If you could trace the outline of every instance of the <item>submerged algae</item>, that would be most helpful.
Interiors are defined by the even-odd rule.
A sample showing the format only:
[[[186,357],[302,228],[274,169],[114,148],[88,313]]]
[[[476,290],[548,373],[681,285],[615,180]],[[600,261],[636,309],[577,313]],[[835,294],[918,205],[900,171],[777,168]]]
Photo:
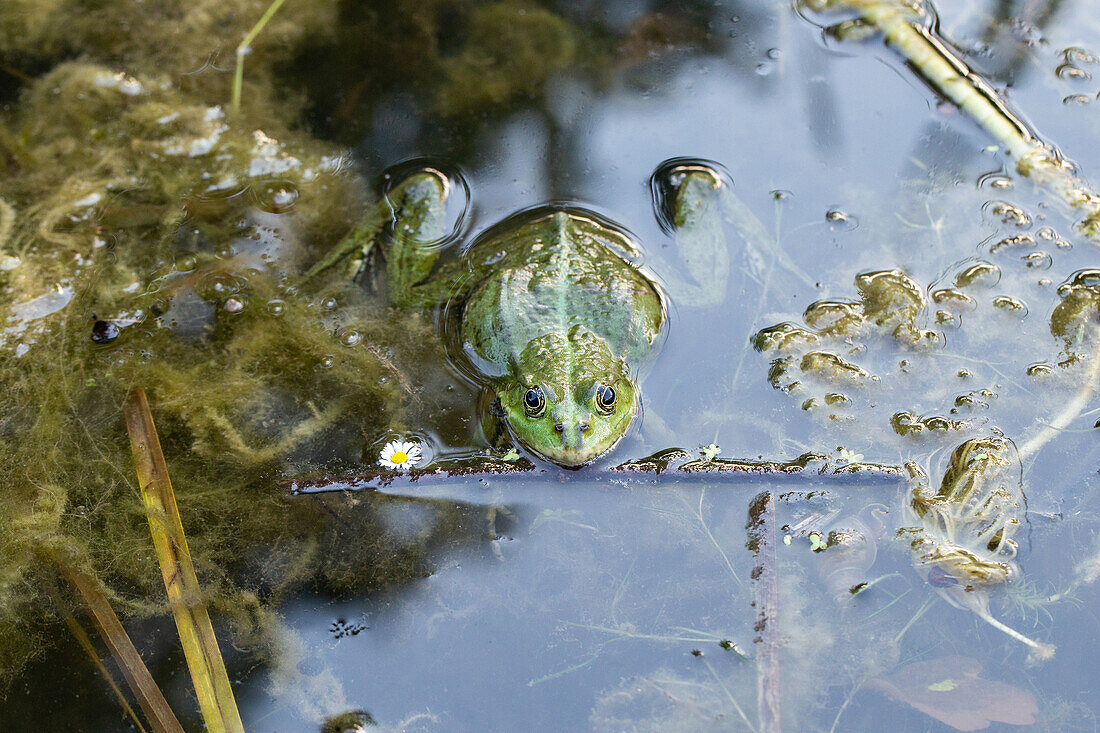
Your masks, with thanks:
[[[6,688],[29,660],[50,650],[57,622],[50,600],[58,565],[75,567],[96,579],[119,613],[128,618],[166,614],[166,600],[133,475],[120,406],[132,384],[149,391],[176,488],[185,529],[207,601],[220,616],[234,621],[236,644],[267,658],[285,647],[272,607],[290,590],[310,581],[337,594],[420,576],[433,537],[457,535],[463,543],[478,535],[452,521],[461,508],[439,505],[426,534],[411,541],[375,531],[343,543],[348,514],[370,524],[374,506],[347,507],[343,518],[313,502],[297,502],[271,488],[279,473],[355,465],[373,437],[401,424],[412,390],[448,377],[423,356],[431,323],[411,316],[398,321],[350,282],[322,282],[307,291],[296,284],[303,265],[346,231],[365,197],[361,182],[344,169],[341,151],[280,128],[248,128],[158,76],[122,74],[90,63],[64,63],[26,89],[20,110],[8,123],[20,174],[0,181],[7,251],[20,259],[2,282],[0,349],[0,469],[7,479],[0,493],[0,688]],[[65,294],[55,307],[30,310],[25,305],[56,291]],[[93,339],[97,322],[112,325],[111,338]]]
[[[0,118],[0,160],[13,174],[0,179],[1,332],[0,467],[8,478],[0,503],[0,686],[10,683],[29,659],[48,650],[53,621],[44,593],[55,584],[52,564],[73,564],[97,579],[120,613],[128,617],[164,614],[163,592],[133,480],[120,406],[132,384],[149,391],[199,575],[213,609],[236,622],[238,643],[280,648],[268,635],[276,625],[271,610],[287,590],[310,580],[337,593],[419,575],[439,536],[467,542],[485,530],[453,523],[454,506],[428,506],[437,519],[412,543],[378,532],[374,503],[350,502],[338,512],[270,492],[272,476],[373,462],[369,444],[378,434],[407,425],[410,411],[436,415],[450,401],[465,438],[468,394],[423,350],[436,342],[427,319],[406,314],[399,320],[353,283],[331,277],[299,283],[301,272],[348,230],[368,197],[359,178],[348,172],[343,151],[293,129],[304,99],[295,87],[275,80],[308,44],[323,44],[341,29],[336,2],[287,5],[254,43],[246,72],[242,117],[231,120],[225,110],[231,77],[217,66],[266,5],[252,0],[144,5],[140,14],[124,4],[101,3],[90,15],[85,5],[60,0],[49,3],[5,3],[0,10],[0,54],[19,80],[20,104]],[[449,114],[470,111],[471,89],[487,93],[482,102],[499,105],[535,94],[554,73],[580,60],[582,39],[570,22],[540,7],[501,2],[475,8],[442,2],[409,6],[402,22],[422,25],[419,36],[370,27],[384,50],[425,40],[425,69],[442,71],[435,104]],[[463,45],[439,47],[439,28],[460,12],[473,30]],[[430,407],[415,397],[426,385],[441,397]],[[501,33],[506,53],[527,59],[523,64],[502,63]],[[364,522],[377,525],[349,536],[345,527]],[[478,81],[495,66],[488,88]]]

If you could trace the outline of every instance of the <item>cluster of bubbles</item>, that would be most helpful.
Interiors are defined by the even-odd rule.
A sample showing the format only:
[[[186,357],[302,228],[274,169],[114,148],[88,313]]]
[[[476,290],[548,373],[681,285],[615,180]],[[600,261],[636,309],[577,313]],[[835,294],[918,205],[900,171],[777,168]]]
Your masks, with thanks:
[[[1062,59],[1055,71],[1057,77],[1062,80],[1076,85],[1088,82],[1092,79],[1092,73],[1085,67],[1100,64],[1100,57],[1079,47],[1068,47],[1062,51]],[[1062,99],[1064,105],[1087,105],[1095,98],[1100,100],[1100,91],[1093,93],[1083,93],[1079,92],[1067,95]]]

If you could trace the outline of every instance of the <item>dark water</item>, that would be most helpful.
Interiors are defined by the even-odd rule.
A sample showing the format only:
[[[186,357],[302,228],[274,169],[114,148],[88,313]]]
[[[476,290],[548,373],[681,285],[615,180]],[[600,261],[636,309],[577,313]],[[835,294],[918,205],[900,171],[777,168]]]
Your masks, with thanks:
[[[624,3],[551,6],[594,44],[527,92],[448,116],[418,73],[402,74],[416,59],[400,58],[357,101],[351,90],[378,59],[354,42],[356,23],[395,21],[345,8],[347,30],[301,51],[300,66],[284,72],[307,89],[310,131],[348,147],[368,177],[411,157],[431,156],[459,170],[471,193],[462,233],[468,238],[520,208],[560,199],[596,210],[637,234],[658,277],[682,267],[653,211],[648,178],[666,160],[684,155],[717,162],[771,241],[749,241],[727,226],[733,267],[719,304],[702,307],[674,298],[668,340],[643,375],[644,418],[615,451],[615,462],[677,445],[695,453],[714,442],[724,457],[788,460],[806,452],[892,465],[913,460],[938,479],[950,450],[968,437],[1001,433],[1021,445],[1063,408],[1085,374],[1059,367],[1048,381],[1028,376],[1027,366],[1064,357],[1049,327],[1060,284],[1080,269],[1100,266],[1100,250],[1072,227],[1078,215],[1026,178],[967,115],[938,99],[880,39],[838,42],[815,24],[842,20],[778,3]],[[423,491],[302,496],[331,516],[325,549],[352,564],[363,533],[382,533],[394,551],[395,579],[350,598],[307,586],[278,605],[285,633],[274,662],[226,652],[245,726],[256,731],[316,730],[325,716],[359,708],[393,730],[765,730],[756,697],[763,649],[753,573],[763,562],[747,527],[753,497],[774,493],[777,668],[769,673],[780,689],[783,726],[803,730],[951,729],[867,684],[904,665],[957,655],[980,663],[983,677],[1011,687],[1010,700],[1034,698],[1037,729],[1096,730],[1100,705],[1095,673],[1100,584],[1082,585],[1067,600],[1040,602],[1074,584],[1076,565],[1098,553],[1097,403],[1092,402],[1022,469],[1026,501],[1017,535],[1022,582],[993,592],[992,614],[1028,636],[1058,646],[1054,659],[1032,665],[1026,647],[944,601],[916,573],[899,528],[910,526],[903,482],[791,477],[769,481],[717,478],[712,482],[598,481],[582,472]],[[940,30],[972,65],[1094,182],[1100,179],[1099,81],[1060,70],[1070,46],[1100,54],[1100,27],[1091,2],[941,3]],[[857,298],[856,275],[899,267],[929,293],[978,259],[996,263],[1002,274],[935,349],[911,352],[880,333],[842,344],[876,381],[838,386],[808,381],[791,395],[768,383],[769,356],[751,349],[753,333],[782,321],[797,321],[815,300]],[[77,648],[65,640],[57,653],[29,669],[0,708],[6,730],[129,730],[108,691]],[[178,711],[192,710],[190,682],[169,621],[134,630],[157,661],[153,671]],[[795,528],[804,520],[821,530],[879,508],[883,526],[870,534],[875,557],[839,561]],[[434,423],[410,426],[439,450],[465,447],[474,410],[446,408]],[[889,418],[899,411],[971,421],[959,431],[914,437],[895,434]],[[848,561],[872,588],[854,597],[830,586],[829,575]],[[1026,302],[1026,316],[991,305],[1002,294]],[[1034,246],[991,251],[999,240],[1026,233]],[[462,47],[463,26],[438,38],[444,49]],[[1020,257],[1033,251],[1048,255],[1038,270]],[[477,396],[454,375],[460,401]],[[1019,208],[1022,219],[1003,215],[1002,200]],[[1096,76],[1100,63],[1076,64]]]

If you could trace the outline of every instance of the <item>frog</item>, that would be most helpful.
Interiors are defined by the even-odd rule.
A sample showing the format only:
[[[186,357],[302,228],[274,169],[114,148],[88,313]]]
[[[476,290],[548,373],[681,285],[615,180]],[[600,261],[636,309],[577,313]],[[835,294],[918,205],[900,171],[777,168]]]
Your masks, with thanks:
[[[642,262],[642,249],[636,238],[619,224],[589,209],[565,203],[545,204],[522,210],[485,230],[455,256],[447,257],[447,208],[452,186],[450,176],[430,165],[407,167],[385,194],[391,221],[380,247],[384,263],[380,279],[391,303],[401,309],[442,309],[445,328],[456,334],[457,363],[483,390],[487,407],[481,428],[487,442],[499,424],[514,442],[535,456],[565,469],[581,469],[611,451],[625,435],[641,410],[638,370],[658,352],[667,328],[670,299],[667,282],[693,302],[717,296],[727,264],[719,198],[728,184],[716,167],[700,162],[677,162],[654,173],[669,195],[655,198],[655,207],[668,207],[664,214],[679,248],[691,250],[683,256],[692,284],[673,272],[662,283]]]

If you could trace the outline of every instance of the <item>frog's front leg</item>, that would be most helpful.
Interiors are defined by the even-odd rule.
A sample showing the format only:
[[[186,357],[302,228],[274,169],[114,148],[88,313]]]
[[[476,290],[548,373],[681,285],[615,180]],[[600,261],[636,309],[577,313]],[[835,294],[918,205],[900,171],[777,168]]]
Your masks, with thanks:
[[[414,297],[413,292],[430,275],[438,256],[446,224],[446,203],[450,184],[446,176],[433,169],[425,168],[413,173],[399,182],[389,190],[383,200],[369,210],[349,233],[305,274],[302,283],[307,283],[330,271],[343,271],[343,277],[354,279],[364,271],[367,261],[381,245],[386,257],[386,279],[391,297],[398,305],[411,305],[423,299]]]
[[[443,174],[433,169],[424,169],[414,173],[399,183],[388,195],[393,214],[392,234],[385,244],[386,276],[391,302],[400,306],[431,305],[445,300],[450,288],[449,277],[441,277],[443,273],[433,273],[446,233],[446,204],[449,192],[449,181]]]
[[[668,206],[676,245],[688,277],[683,278],[670,269],[664,279],[674,303],[703,307],[716,305],[724,299],[729,274],[730,260],[724,229],[722,199],[728,185],[715,170],[702,164],[684,164],[658,174],[667,176],[666,182],[674,191]]]

